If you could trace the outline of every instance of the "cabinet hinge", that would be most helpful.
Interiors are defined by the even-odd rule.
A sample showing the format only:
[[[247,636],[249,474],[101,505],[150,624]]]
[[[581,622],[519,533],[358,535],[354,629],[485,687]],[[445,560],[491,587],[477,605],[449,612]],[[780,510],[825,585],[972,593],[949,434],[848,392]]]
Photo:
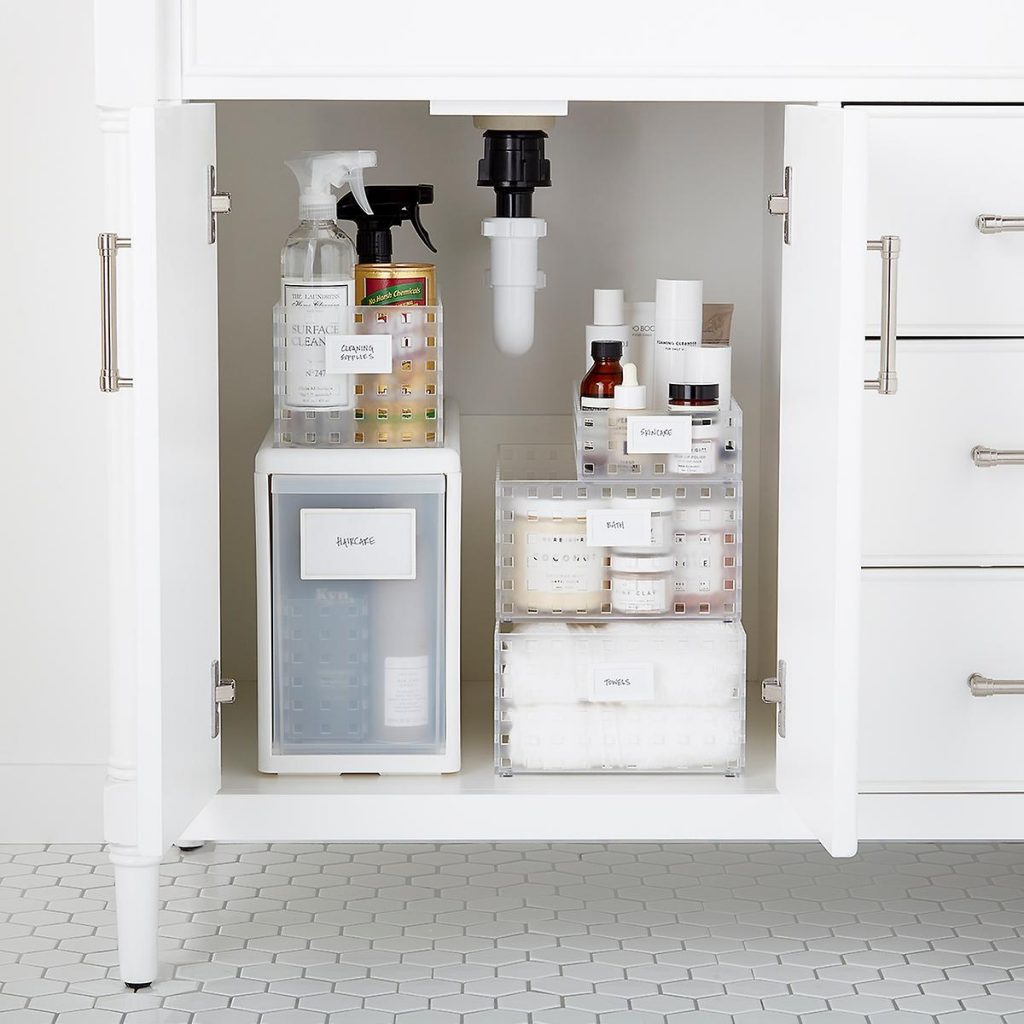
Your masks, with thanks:
[[[785,738],[786,734],[785,702],[786,664],[781,658],[778,662],[776,677],[763,680],[761,686],[761,696],[764,703],[777,705],[777,729],[779,737]]]
[[[231,196],[229,192],[218,192],[216,184],[216,170],[214,166],[208,165],[208,244],[215,244],[217,235],[217,215],[231,213]]]
[[[792,168],[788,166],[784,170],[784,186],[782,194],[770,194],[767,198],[767,210],[770,215],[784,216],[783,231],[785,244],[791,244],[791,202]]]
[[[222,678],[219,660],[214,660],[211,666],[211,710],[212,714],[211,731],[211,738],[215,739],[220,735],[221,727],[221,705],[234,703],[236,696],[236,683],[234,679]]]

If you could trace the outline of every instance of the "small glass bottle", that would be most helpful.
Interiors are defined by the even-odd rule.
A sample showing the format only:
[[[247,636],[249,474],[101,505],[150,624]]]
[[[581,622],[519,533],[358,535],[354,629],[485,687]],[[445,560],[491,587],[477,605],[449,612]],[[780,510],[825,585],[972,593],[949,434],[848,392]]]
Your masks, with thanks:
[[[720,434],[719,384],[669,384],[668,410],[670,414],[682,414],[691,416],[692,430],[691,450],[687,453],[676,454],[670,457],[668,465],[669,472],[684,475],[708,475],[716,472]]]
[[[580,385],[580,406],[585,409],[606,409],[611,407],[616,386],[622,383],[623,371],[620,360],[623,352],[623,344],[619,341],[594,341],[591,345],[591,352],[593,363]]]

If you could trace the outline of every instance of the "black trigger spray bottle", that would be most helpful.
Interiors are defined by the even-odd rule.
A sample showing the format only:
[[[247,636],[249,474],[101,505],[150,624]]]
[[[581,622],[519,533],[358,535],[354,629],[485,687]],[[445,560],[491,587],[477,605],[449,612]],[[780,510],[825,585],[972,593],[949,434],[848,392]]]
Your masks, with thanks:
[[[419,237],[431,252],[437,251],[421,221],[420,208],[433,202],[434,190],[431,184],[411,185],[372,185],[365,188],[372,214],[360,207],[352,194],[345,195],[337,202],[337,218],[357,224],[356,243],[358,262],[354,270],[355,304],[369,306],[437,306],[436,266],[426,263],[393,263],[392,229],[407,221],[411,223]]]

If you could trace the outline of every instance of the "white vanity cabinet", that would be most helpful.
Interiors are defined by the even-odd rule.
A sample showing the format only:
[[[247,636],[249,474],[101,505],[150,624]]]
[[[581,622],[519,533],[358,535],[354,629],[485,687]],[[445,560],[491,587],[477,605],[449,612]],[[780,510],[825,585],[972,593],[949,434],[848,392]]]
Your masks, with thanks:
[[[1018,172],[1024,152],[1024,107],[868,107],[868,229],[896,232],[901,238],[897,358],[898,389],[894,395],[865,394],[863,424],[861,709],[858,744],[860,789],[877,793],[1016,794],[1003,800],[1004,813],[1019,813],[1019,794],[1024,792],[1024,650],[1019,629],[1024,593],[1021,587],[1024,546],[1024,298],[1019,279],[1024,263],[1024,193]],[[879,332],[878,293],[868,286],[868,334]],[[867,344],[865,373],[878,370],[878,343]]]
[[[343,45],[307,26],[337,24],[337,6],[325,0],[298,0],[288,5],[237,0],[183,0],[179,5],[103,0],[97,6],[98,91],[108,151],[108,230],[132,240],[119,254],[119,369],[134,385],[109,395],[119,544],[111,573],[119,602],[112,695],[115,728],[107,794],[107,830],[116,871],[123,978],[142,985],[154,978],[157,865],[170,845],[207,841],[818,840],[837,857],[851,855],[862,838],[1021,838],[1024,817],[989,803],[957,807],[902,792],[858,796],[858,742],[876,742],[858,726],[862,544],[862,415],[892,396],[863,396],[867,240],[897,229],[870,224],[869,113],[840,101],[1024,102],[1024,81],[963,72],[1016,63],[1007,34],[977,38],[945,28],[926,44],[917,30],[927,5],[912,5],[914,16],[873,3],[822,19],[816,4],[799,0],[782,23],[762,5],[736,2],[694,10],[644,2],[631,13],[631,27],[538,3],[529,34],[508,39],[507,57],[494,62],[488,29],[473,4],[439,5],[415,21],[413,50]],[[777,641],[779,671],[765,691],[779,706],[768,709],[753,691],[746,774],[737,779],[702,776],[494,776],[489,711],[475,712],[465,693],[462,772],[426,777],[261,777],[256,770],[256,725],[219,737],[219,663],[217,250],[211,227],[216,164],[215,99],[420,100],[435,114],[565,114],[576,101],[765,104],[765,158],[750,170],[775,194],[790,182],[784,243],[784,197],[750,223],[750,244],[762,251],[761,423],[748,424],[747,443],[764,449],[762,542],[777,553],[777,590],[767,579],[763,617]],[[879,40],[864,6],[882,10],[893,31]],[[654,149],[634,158],[638,179],[659,160]],[[708,41],[684,59],[676,44],[697,34]],[[472,301],[490,301],[482,286]],[[402,3],[389,16],[402,22]]]

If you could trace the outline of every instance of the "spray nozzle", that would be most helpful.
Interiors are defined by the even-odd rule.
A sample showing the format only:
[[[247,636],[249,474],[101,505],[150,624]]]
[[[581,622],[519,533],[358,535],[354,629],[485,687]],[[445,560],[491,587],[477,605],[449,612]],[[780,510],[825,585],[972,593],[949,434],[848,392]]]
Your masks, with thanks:
[[[298,181],[300,188],[300,219],[335,219],[336,200],[330,186],[341,187],[348,185],[358,205],[368,214],[372,213],[363,182],[363,168],[376,166],[377,156],[376,151],[305,152],[302,157],[286,162]]]
[[[412,224],[418,236],[433,253],[437,251],[420,219],[420,206],[433,203],[434,187],[428,184],[412,185],[373,185],[366,188],[366,194],[372,206],[372,212],[360,203],[354,193],[342,197],[337,203],[336,215],[339,220],[350,220],[357,224],[356,244],[360,263],[390,263],[393,252],[391,230],[407,220]]]

